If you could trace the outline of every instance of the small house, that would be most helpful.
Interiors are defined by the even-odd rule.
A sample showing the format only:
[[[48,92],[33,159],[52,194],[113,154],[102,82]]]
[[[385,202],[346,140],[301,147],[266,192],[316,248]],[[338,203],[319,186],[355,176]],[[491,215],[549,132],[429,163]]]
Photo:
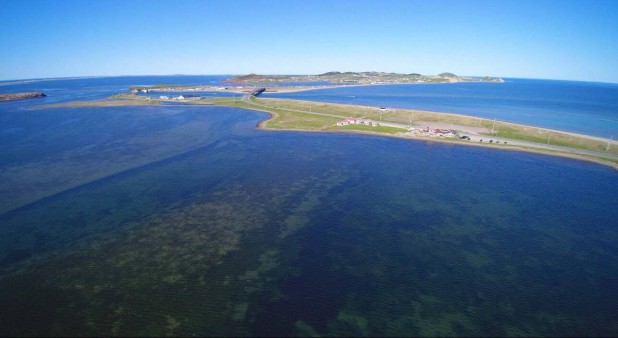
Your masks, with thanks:
[[[355,124],[356,119],[351,117],[349,117],[345,119],[338,122],[337,121],[337,126],[343,126],[353,124]]]

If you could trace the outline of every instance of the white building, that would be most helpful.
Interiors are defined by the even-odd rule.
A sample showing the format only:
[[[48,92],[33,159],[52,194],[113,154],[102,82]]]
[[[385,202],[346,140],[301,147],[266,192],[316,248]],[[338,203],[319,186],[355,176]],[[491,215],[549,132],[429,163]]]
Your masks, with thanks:
[[[354,124],[359,125],[375,126],[378,125],[369,119],[357,118],[355,118],[349,117],[336,123],[337,126],[342,126]]]

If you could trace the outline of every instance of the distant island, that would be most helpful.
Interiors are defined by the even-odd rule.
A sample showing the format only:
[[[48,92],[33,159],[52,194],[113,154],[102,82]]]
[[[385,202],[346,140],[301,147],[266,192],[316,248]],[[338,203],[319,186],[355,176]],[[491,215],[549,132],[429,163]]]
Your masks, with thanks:
[[[47,95],[41,92],[32,92],[28,93],[24,93],[6,94],[0,94],[0,101],[9,101],[18,100],[29,99],[33,98],[46,97]]]
[[[445,83],[468,82],[494,82],[501,83],[505,81],[501,78],[491,77],[463,77],[447,72],[436,75],[424,75],[416,73],[405,74],[381,72],[345,72],[334,71],[316,75],[264,75],[252,74],[234,77],[226,80],[223,82],[238,84],[258,84],[262,85],[266,84],[300,82],[329,82],[335,84],[368,85],[375,84],[396,84],[419,83]]]
[[[331,88],[354,85],[359,86],[391,84],[421,84],[444,83],[475,82],[503,83],[504,79],[495,77],[464,77],[447,72],[436,75],[422,75],[417,73],[405,74],[381,72],[342,72],[334,71],[316,75],[265,75],[251,74],[232,77],[222,81],[223,85],[185,85],[161,84],[145,86],[141,85],[129,87],[130,92],[135,93],[190,91],[226,91],[240,93],[252,92],[251,87],[264,87],[266,92],[296,92],[300,91]]]

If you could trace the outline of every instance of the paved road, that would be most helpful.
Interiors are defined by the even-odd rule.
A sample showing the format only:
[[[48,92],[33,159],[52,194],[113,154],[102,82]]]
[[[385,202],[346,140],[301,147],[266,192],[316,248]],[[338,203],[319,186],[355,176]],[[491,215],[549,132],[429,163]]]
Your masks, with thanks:
[[[553,150],[568,153],[578,154],[616,159],[618,160],[618,155],[601,152],[598,152],[580,149],[563,147],[549,144],[544,144],[524,141],[511,139],[502,138],[493,136],[481,135],[477,135],[470,133],[462,133],[462,135],[466,135],[470,137],[470,142],[480,142],[482,139],[484,143],[488,143],[492,139],[494,143],[498,141],[501,145],[505,142],[510,145],[514,145],[540,149]]]
[[[481,135],[470,130],[459,133],[470,137],[470,142],[479,142],[483,139],[483,143],[489,143],[489,139],[493,141],[492,143],[498,142],[503,145],[506,140],[508,145],[514,145],[532,148],[558,151],[568,153],[602,157],[618,160],[618,155],[600,152],[557,146],[549,144],[543,144],[518,140],[495,137],[485,135]],[[341,118],[343,116],[324,113],[319,113],[296,109],[286,109],[284,110],[322,116]],[[403,123],[388,122],[382,121],[379,125],[403,129],[407,130],[408,125]],[[242,96],[242,101],[256,107],[271,108],[271,106],[264,105],[251,101],[249,93]],[[421,128],[427,127],[434,128],[445,128],[444,126],[425,123],[428,125],[418,126],[418,125],[414,127]],[[463,126],[452,126],[456,128]]]

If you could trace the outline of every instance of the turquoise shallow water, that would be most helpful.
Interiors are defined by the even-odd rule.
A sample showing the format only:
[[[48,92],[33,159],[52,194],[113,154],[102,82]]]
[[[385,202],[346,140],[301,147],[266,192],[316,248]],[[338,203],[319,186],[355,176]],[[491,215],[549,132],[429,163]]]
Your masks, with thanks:
[[[0,153],[1,197],[26,196],[70,183],[66,176],[88,179],[86,183],[0,215],[0,334],[5,335],[314,335],[360,336],[513,335],[615,335],[618,331],[618,228],[617,176],[613,169],[590,163],[530,154],[369,136],[257,131],[254,127],[266,114],[228,108],[170,106],[113,108],[32,110],[24,108],[2,110]]]

